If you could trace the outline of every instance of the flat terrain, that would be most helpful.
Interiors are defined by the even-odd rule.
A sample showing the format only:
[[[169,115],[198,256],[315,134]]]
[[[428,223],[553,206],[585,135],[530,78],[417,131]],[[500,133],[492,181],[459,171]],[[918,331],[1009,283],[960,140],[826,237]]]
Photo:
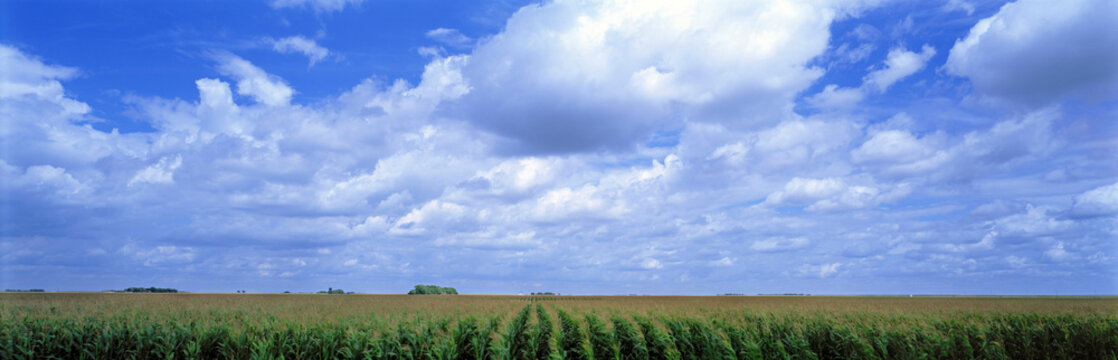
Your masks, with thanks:
[[[523,358],[666,359],[821,358],[1055,358],[1110,358],[1118,355],[1118,297],[911,297],[731,296],[513,296],[430,295],[196,294],[54,293],[0,293],[0,358],[120,358],[124,357],[237,358]]]

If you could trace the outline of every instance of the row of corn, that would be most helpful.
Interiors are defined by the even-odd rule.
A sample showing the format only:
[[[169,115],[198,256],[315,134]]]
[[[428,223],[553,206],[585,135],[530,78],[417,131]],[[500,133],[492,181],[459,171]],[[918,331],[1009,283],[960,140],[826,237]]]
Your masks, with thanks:
[[[57,318],[7,314],[0,321],[0,359],[477,359],[619,359],[624,360],[699,359],[1118,359],[1118,318],[1096,314],[993,313],[938,317],[829,316],[825,314],[777,315],[743,311],[716,313],[696,317],[643,314],[579,312],[540,303],[530,304],[507,316],[446,318],[414,317],[362,327],[349,324],[281,322],[245,320],[242,326],[187,323],[150,314],[128,318]]]

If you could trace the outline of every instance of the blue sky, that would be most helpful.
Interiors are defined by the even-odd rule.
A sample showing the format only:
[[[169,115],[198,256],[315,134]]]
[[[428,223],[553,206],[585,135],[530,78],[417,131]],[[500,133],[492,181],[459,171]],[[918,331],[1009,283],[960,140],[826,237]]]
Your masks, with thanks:
[[[190,291],[312,291],[331,287],[370,293],[404,292],[417,282],[454,286],[464,293],[679,294],[756,293],[887,294],[1118,294],[1118,31],[1118,5],[1111,1],[740,1],[597,2],[278,0],[177,2],[11,1],[0,4],[0,287],[92,291],[137,286],[174,287]]]

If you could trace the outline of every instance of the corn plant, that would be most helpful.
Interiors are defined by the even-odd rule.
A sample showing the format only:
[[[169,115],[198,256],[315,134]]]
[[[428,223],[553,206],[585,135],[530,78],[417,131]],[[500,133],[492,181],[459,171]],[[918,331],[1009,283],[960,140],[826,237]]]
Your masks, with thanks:
[[[532,358],[534,354],[531,341],[531,335],[528,323],[532,306],[527,304],[508,325],[503,337],[505,346],[505,359],[516,360],[528,360]]]
[[[552,339],[553,325],[550,317],[542,304],[536,304],[537,325],[533,339],[534,359],[539,360],[548,360],[551,358],[552,350],[551,337]]]
[[[578,321],[563,309],[557,309],[560,321],[560,331],[559,345],[563,360],[585,360],[590,359],[585,336]]]
[[[592,355],[595,360],[617,359],[617,348],[612,335],[606,328],[604,323],[593,313],[588,313],[584,315],[588,326],[588,334]]]
[[[637,332],[628,319],[618,315],[614,315],[611,319],[613,325],[615,341],[618,347],[619,360],[649,360],[649,354],[642,336]]]

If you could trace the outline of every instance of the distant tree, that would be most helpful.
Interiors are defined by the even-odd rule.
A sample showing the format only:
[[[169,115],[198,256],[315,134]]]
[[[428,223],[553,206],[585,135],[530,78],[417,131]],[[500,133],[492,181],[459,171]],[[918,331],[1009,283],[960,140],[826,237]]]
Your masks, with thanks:
[[[443,287],[435,285],[415,285],[414,289],[408,292],[409,295],[439,295],[444,294],[457,295],[458,293],[456,289],[452,287]]]
[[[172,288],[162,288],[150,287],[146,288],[140,287],[131,287],[124,290],[124,292],[137,293],[177,293],[179,290]]]

